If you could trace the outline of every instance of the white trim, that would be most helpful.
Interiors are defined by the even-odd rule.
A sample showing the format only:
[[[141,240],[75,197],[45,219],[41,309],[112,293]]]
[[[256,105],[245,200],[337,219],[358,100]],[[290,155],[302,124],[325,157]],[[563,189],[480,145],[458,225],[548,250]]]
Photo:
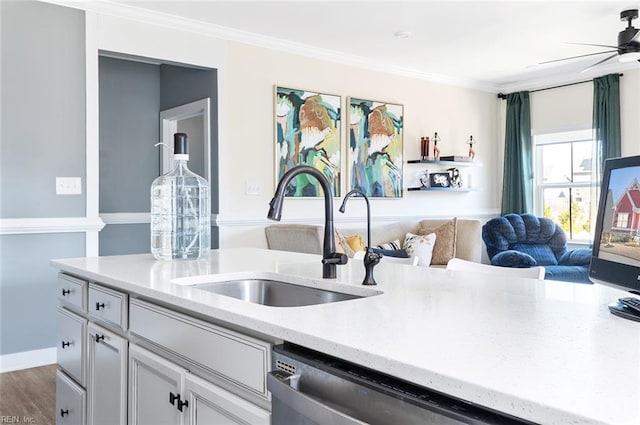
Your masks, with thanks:
[[[100,217],[106,225],[117,224],[150,224],[150,213],[101,213]]]
[[[267,219],[265,214],[265,217],[247,217],[241,218],[231,217],[227,218],[218,216],[217,225],[221,227],[263,226],[280,223],[285,224],[305,224],[324,225],[324,217],[291,217],[284,219],[280,222]],[[455,217],[462,219],[475,219],[483,221],[501,215],[499,209],[480,211],[473,214],[462,214],[455,212],[435,214],[433,215],[399,216],[395,215],[383,216],[376,216],[372,224],[374,225],[385,222],[418,221],[428,219],[448,219]],[[366,217],[336,217],[334,214],[334,224],[337,226],[354,224],[361,224],[366,222]]]
[[[85,12],[85,75],[86,81],[85,88],[86,106],[85,110],[86,118],[86,217],[89,221],[100,220],[99,215],[99,92],[98,88],[99,76],[98,41],[97,31],[98,25],[98,18],[95,13]],[[85,234],[85,256],[97,256],[99,252],[98,232],[94,231]]]
[[[429,73],[414,69],[400,67],[359,56],[285,40],[227,27],[198,21],[169,14],[145,9],[135,6],[107,1],[81,2],[69,0],[44,0],[46,2],[97,13],[194,33],[201,35],[260,47],[308,57],[405,77],[496,93],[500,90],[500,86],[489,82]]]
[[[98,217],[93,219],[82,217],[61,217],[59,218],[18,218],[0,219],[0,235],[25,234],[58,233],[98,232],[104,227],[104,222]]]
[[[0,373],[10,372],[12,371],[48,365],[57,363],[57,351],[56,347],[42,349],[8,354],[0,355]]]

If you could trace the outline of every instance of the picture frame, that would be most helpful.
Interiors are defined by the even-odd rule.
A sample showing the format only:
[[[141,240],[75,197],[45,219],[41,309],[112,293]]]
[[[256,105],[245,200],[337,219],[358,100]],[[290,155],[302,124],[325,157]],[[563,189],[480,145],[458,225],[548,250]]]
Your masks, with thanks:
[[[298,165],[308,165],[317,169],[325,175],[332,189],[334,197],[341,197],[342,161],[341,96],[275,85],[274,90],[274,144],[275,180],[276,184],[288,170]],[[324,196],[321,186],[314,177],[305,174],[301,174],[293,178],[284,195],[294,198],[310,198]]]
[[[429,176],[430,183],[430,187],[443,188],[447,188],[451,186],[451,176],[449,172],[437,172],[433,173],[430,173]]]
[[[364,99],[353,97],[348,97],[348,155],[349,189],[359,189],[369,197],[380,198],[401,198],[403,194],[403,105]]]

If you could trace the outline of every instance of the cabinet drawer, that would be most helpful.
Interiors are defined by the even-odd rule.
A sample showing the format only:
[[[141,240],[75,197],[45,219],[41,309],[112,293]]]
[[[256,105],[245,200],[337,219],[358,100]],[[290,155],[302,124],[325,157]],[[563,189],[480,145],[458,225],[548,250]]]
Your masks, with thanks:
[[[87,309],[87,289],[88,283],[85,281],[59,272],[57,281],[58,289],[58,299],[70,308],[86,313]]]
[[[123,330],[127,330],[127,307],[128,295],[93,283],[89,284],[88,296],[89,302],[88,309],[90,316],[108,323],[115,325]]]
[[[83,386],[86,384],[85,378],[86,362],[86,334],[87,320],[61,307],[58,307],[57,314],[57,361],[60,367]]]
[[[59,369],[56,373],[56,425],[84,425],[86,421],[85,407],[86,405],[86,396],[85,391],[62,372]]]
[[[271,344],[221,327],[132,298],[130,305],[130,331],[135,334],[168,350],[196,364],[206,370],[264,399],[268,399],[266,384],[266,375],[270,362],[270,354]]]

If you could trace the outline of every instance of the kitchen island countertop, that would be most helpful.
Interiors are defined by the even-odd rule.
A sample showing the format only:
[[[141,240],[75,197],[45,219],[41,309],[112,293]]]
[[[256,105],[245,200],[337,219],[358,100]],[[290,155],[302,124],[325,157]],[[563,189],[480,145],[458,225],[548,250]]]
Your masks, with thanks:
[[[626,293],[604,286],[506,278],[381,262],[374,271],[378,286],[368,288],[380,294],[353,300],[300,307],[268,307],[204,291],[189,284],[219,279],[221,274],[231,277],[280,274],[329,289],[347,288],[352,292],[362,291],[363,265],[356,260],[338,268],[338,278],[331,281],[321,280],[320,256],[249,248],[210,250],[208,257],[199,260],[166,262],[157,261],[149,254],[52,260],[52,264],[62,271],[123,290],[144,298],[317,350],[432,389],[502,412],[538,423],[551,424],[595,424],[640,425],[640,323],[622,319],[609,313],[606,305]]]

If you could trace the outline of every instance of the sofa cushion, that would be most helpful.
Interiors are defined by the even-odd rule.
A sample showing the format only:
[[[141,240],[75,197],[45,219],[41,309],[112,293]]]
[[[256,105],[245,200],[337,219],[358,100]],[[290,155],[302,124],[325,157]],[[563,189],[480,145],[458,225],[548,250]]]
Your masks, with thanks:
[[[451,259],[455,257],[456,239],[456,232],[457,228],[456,223],[456,218],[453,219],[436,227],[421,227],[418,233],[420,235],[426,235],[432,233],[436,233],[436,240],[431,261],[431,265],[446,265]]]
[[[426,266],[430,266],[434,246],[437,238],[435,232],[428,235],[418,235],[410,233],[407,233],[405,239],[403,247],[411,258],[418,256],[418,265]]]
[[[512,267],[525,268],[534,266],[538,265],[535,259],[531,256],[525,253],[519,251],[511,250],[507,250],[497,253],[491,260],[491,264],[495,266]]]
[[[545,280],[557,280],[576,283],[584,283],[588,284],[592,283],[589,278],[589,268],[585,265],[574,265],[570,266],[564,265],[545,266]]]
[[[564,253],[561,257],[558,262],[559,265],[575,266],[580,265],[589,265],[591,260],[592,254],[592,250],[588,248],[579,248],[577,249],[571,250]]]
[[[554,265],[558,264],[556,257],[550,246],[545,244],[515,243],[517,244],[513,244],[511,249],[522,252],[528,254],[536,260],[537,264],[541,266]]]

